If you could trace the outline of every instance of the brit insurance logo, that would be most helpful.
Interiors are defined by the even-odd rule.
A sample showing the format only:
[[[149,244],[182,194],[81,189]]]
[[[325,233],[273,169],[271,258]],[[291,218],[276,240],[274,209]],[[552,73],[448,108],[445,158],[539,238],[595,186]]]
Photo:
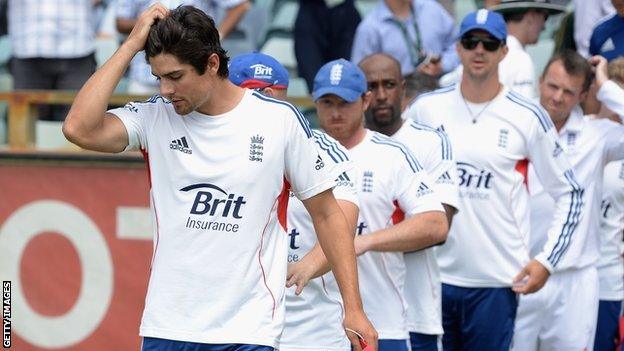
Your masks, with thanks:
[[[255,135],[250,138],[249,155],[249,161],[261,162],[263,161],[264,143],[264,137],[259,135]]]
[[[181,137],[183,138],[172,140],[170,144],[170,149],[175,150],[188,154],[192,154],[192,150],[189,146],[187,142],[186,137]]]
[[[256,64],[249,67],[254,70],[253,71],[253,75],[255,79],[272,79],[273,75],[273,68],[262,64]]]
[[[460,196],[466,198],[487,200],[490,196],[490,189],[492,188],[494,176],[492,172],[488,170],[479,168],[469,163],[463,162],[457,162],[457,166],[459,181]]]
[[[183,192],[194,192],[195,196],[186,221],[185,226],[190,229],[198,229],[225,232],[238,232],[239,228],[238,220],[243,219],[243,210],[246,203],[244,196],[241,196],[227,192],[218,186],[210,183],[199,183],[190,185],[179,190]]]

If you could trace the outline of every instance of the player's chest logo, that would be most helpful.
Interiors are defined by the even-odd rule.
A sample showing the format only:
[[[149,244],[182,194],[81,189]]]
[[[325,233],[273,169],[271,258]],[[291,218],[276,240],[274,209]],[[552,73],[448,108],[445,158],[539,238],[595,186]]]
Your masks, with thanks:
[[[182,138],[172,140],[170,144],[170,149],[172,150],[176,150],[186,154],[192,154],[192,150],[189,145],[185,136],[181,137]]]
[[[374,180],[373,177],[373,172],[371,171],[364,171],[362,181],[362,192],[367,193],[372,193],[373,191]]]
[[[249,155],[249,161],[261,162],[263,161],[264,143],[264,137],[259,135],[255,135],[250,138]]]
[[[507,129],[501,129],[499,130],[498,139],[498,147],[501,148],[507,148],[509,136],[509,130]]]

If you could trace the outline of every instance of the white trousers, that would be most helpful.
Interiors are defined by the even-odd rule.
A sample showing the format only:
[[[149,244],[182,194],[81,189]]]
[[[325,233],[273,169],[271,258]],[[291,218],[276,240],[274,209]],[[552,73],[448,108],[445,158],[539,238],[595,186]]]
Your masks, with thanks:
[[[514,334],[511,351],[528,351],[593,350],[599,303],[599,288],[597,270],[593,266],[577,270],[570,270],[553,274],[542,289],[536,293],[520,296],[515,325]]]

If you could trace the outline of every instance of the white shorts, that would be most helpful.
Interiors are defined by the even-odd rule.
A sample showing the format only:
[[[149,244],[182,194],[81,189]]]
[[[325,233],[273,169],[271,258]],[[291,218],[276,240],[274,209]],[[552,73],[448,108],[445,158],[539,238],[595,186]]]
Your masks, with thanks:
[[[511,350],[516,351],[577,350],[593,350],[593,346],[598,312],[598,300],[599,287],[597,271],[595,267],[589,267],[578,270],[571,270],[553,274],[542,289],[536,293],[520,297],[515,324],[513,340]]]

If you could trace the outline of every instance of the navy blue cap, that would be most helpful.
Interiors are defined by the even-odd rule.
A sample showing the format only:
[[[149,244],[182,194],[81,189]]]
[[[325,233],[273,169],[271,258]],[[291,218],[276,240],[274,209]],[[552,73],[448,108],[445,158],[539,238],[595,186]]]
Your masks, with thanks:
[[[314,80],[312,96],[314,101],[316,101],[323,96],[329,94],[333,94],[338,96],[349,103],[354,102],[367,91],[367,82],[364,74],[360,68],[351,62],[344,59],[338,59],[327,63],[320,68],[316,75]]]
[[[497,39],[502,41],[506,40],[507,34],[507,28],[503,16],[499,13],[483,9],[467,14],[462,21],[460,27],[459,38],[463,37],[467,32],[474,30],[482,30],[487,32]]]
[[[288,72],[284,66],[280,64],[277,60],[270,56],[259,52],[251,52],[253,53],[242,54],[232,58],[229,65],[229,80],[234,84],[241,87],[254,89],[259,88],[273,87],[279,89],[287,89],[289,82],[289,76]]]

